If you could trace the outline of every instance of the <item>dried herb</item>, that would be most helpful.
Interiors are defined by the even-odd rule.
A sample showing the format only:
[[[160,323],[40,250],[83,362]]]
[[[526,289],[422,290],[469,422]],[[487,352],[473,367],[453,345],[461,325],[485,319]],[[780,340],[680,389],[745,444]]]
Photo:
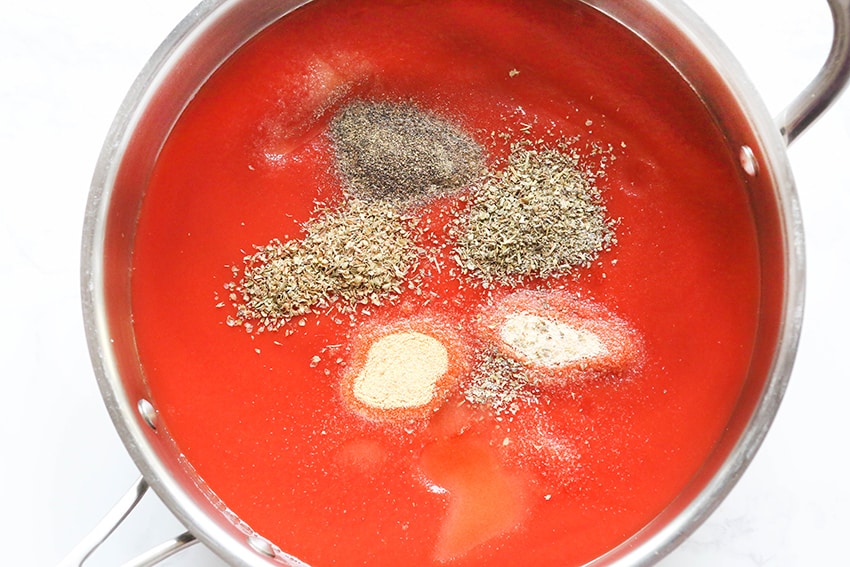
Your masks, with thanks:
[[[529,277],[550,277],[568,273],[576,266],[588,267],[600,253],[616,243],[612,220],[606,218],[606,208],[593,176],[582,170],[576,153],[563,144],[555,148],[537,147],[527,142],[515,142],[502,168],[493,168],[473,188],[468,212],[461,217],[454,230],[457,239],[456,258],[462,270],[488,281],[494,280],[500,283],[518,283]]]
[[[519,361],[506,357],[494,349],[486,349],[478,353],[469,378],[464,385],[464,396],[469,403],[489,405],[495,414],[510,413],[515,415],[520,408],[520,404],[536,403],[537,399],[532,390],[533,383],[525,366]]]
[[[327,211],[305,225],[304,239],[284,242],[274,240],[244,259],[245,264],[241,279],[233,288],[238,298],[241,293],[242,302],[237,304],[237,317],[231,324],[240,324],[249,319],[257,320],[267,329],[274,330],[291,318],[309,313],[336,303],[341,303],[341,310],[351,310],[358,304],[379,304],[398,295],[414,269],[419,256],[410,219],[399,214],[391,205],[351,200],[337,211]]]

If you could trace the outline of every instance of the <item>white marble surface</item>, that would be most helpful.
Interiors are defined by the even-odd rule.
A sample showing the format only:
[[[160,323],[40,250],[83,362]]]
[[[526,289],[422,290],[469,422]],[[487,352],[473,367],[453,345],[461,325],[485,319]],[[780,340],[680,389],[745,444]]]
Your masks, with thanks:
[[[142,2],[95,0],[22,2],[2,0],[0,14],[0,296],[0,373],[5,391],[0,429],[2,442],[0,538],[3,565],[53,565],[89,531],[138,475],[108,419],[91,372],[83,331],[78,289],[79,237],[90,177],[109,124],[131,81],[161,40],[193,6],[195,0],[149,0]],[[845,544],[850,528],[850,489],[847,484],[850,382],[847,364],[850,312],[850,222],[850,94],[789,150],[801,196],[808,244],[808,298],[804,331],[794,374],[783,405],[763,447],[739,485],[703,527],[660,564],[664,567],[783,567],[848,564]],[[773,113],[778,112],[815,73],[828,49],[831,28],[825,2],[810,0],[692,0],[691,4],[734,50]],[[91,561],[89,565],[117,565],[143,549],[179,532],[176,520],[151,496]],[[224,564],[200,545],[164,564],[212,567]]]

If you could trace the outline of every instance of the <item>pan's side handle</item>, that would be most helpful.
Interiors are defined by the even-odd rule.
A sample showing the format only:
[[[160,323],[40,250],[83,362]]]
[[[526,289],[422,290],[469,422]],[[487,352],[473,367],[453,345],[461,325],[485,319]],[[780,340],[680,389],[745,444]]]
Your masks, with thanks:
[[[87,536],[61,561],[57,567],[81,567],[92,554],[116,529],[137,505],[148,490],[148,484],[141,476],[127,492]],[[191,533],[187,532],[142,554],[126,563],[121,567],[148,567],[156,564],[196,542],[196,538]]]
[[[792,143],[835,101],[850,79],[850,0],[828,0],[832,15],[834,28],[832,46],[826,61],[817,75],[807,87],[777,116],[776,121],[787,146]]]

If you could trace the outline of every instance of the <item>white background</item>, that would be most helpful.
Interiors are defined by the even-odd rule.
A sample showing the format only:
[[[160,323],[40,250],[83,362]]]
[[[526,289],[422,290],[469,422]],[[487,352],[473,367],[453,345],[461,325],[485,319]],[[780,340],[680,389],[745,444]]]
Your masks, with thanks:
[[[148,0],[141,2],[110,0],[43,0],[36,2],[0,0],[0,303],[0,375],[4,392],[0,417],[2,511],[0,515],[0,565],[53,565],[80,540],[138,476],[107,416],[89,364],[82,323],[78,286],[80,232],[90,178],[109,124],[131,82],[162,39],[194,5],[194,0]],[[850,377],[848,373],[850,296],[850,93],[789,150],[799,189],[807,233],[808,293],[805,325],[794,374],[783,405],[761,451],[739,485],[704,526],[660,565],[664,567],[780,567],[847,564],[850,498],[847,478],[850,423]],[[831,28],[826,2],[811,0],[692,0],[692,4],[736,54],[774,115],[815,75],[828,50]],[[152,495],[88,564],[116,566],[136,553],[182,531],[166,509]],[[167,566],[215,567],[224,564],[200,545],[166,562]]]

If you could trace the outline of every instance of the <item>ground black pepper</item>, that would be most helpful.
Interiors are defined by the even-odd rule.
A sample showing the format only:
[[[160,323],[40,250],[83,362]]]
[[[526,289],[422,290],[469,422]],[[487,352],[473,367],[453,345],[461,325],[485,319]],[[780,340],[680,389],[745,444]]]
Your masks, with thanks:
[[[384,199],[400,203],[414,202],[430,196],[448,193],[464,187],[483,170],[483,150],[473,139],[451,123],[432,113],[424,111],[409,103],[355,101],[342,109],[331,122],[330,131],[339,171],[348,192],[356,197],[368,200]]]

